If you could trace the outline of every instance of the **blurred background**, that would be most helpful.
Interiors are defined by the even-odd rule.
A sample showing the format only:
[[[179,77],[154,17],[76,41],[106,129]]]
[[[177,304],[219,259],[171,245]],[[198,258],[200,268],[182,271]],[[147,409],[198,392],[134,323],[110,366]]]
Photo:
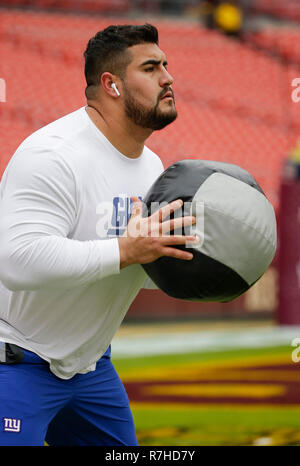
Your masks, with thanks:
[[[279,240],[276,257],[264,276],[245,295],[230,303],[190,303],[170,298],[158,290],[140,290],[112,344],[114,361],[131,399],[140,444],[154,445],[300,445],[300,377],[300,308],[300,187],[300,0],[9,0],[0,0],[0,177],[18,145],[36,129],[84,105],[83,52],[90,37],[108,25],[151,22],[159,28],[160,46],[168,57],[168,68],[175,79],[174,89],[179,117],[171,126],[150,136],[147,145],[161,157],[165,167],[185,158],[215,160],[238,164],[250,172],[256,178],[276,210]]]

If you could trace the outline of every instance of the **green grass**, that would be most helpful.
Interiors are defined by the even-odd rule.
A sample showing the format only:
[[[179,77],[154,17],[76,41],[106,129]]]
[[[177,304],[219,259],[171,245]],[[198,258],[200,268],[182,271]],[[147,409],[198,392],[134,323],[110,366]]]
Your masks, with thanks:
[[[140,369],[153,367],[176,366],[179,364],[194,362],[205,362],[218,360],[218,361],[239,359],[243,357],[270,356],[270,361],[273,356],[278,354],[282,355],[286,354],[291,355],[292,347],[282,346],[271,348],[257,348],[219,351],[196,353],[198,352],[166,355],[144,356],[140,357],[120,358],[118,359],[113,357],[113,346],[112,349],[112,359],[117,372],[122,373],[126,376],[126,370],[131,369]]]
[[[146,405],[132,402],[132,409],[140,445],[170,445],[178,446],[199,445],[254,445],[258,444],[275,445],[300,445],[300,407],[284,408],[280,406],[230,406],[222,405],[218,406],[200,405],[195,404],[182,406],[158,404]],[[142,374],[144,369],[173,368],[183,367],[188,363],[204,363],[223,361],[246,360],[252,357],[266,357],[272,362],[272,357],[286,355],[289,359],[291,355],[291,348],[286,346],[272,348],[262,348],[200,353],[165,355],[119,359],[113,359],[114,364],[122,379],[126,383],[126,374]]]
[[[268,438],[268,443],[275,445],[300,445],[300,422],[299,417],[300,411],[295,412],[290,409],[257,408],[253,409],[229,408],[193,408],[181,410],[171,409],[160,407],[149,410],[135,407],[133,412],[139,443],[143,445],[178,445],[182,446],[191,445],[254,445],[257,439]]]

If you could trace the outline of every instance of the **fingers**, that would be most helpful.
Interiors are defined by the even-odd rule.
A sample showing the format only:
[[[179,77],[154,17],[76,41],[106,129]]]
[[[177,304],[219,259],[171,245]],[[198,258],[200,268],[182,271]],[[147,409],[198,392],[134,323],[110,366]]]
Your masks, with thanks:
[[[155,212],[150,218],[151,218],[155,221],[161,222],[172,213],[182,207],[183,203],[184,202],[180,199],[173,201],[165,206],[162,207]]]
[[[173,230],[175,230],[179,228],[182,228],[186,226],[190,226],[196,223],[196,217],[192,216],[187,216],[175,219],[174,219],[160,223],[161,227],[160,229],[162,234],[165,234]]]
[[[172,236],[162,236],[156,239],[162,244],[166,246],[184,245],[187,243],[194,243],[196,244],[200,242],[200,238],[197,236],[191,236],[176,235]]]
[[[192,243],[197,243],[200,241],[199,237],[195,236],[172,236],[174,237],[169,237],[168,243],[167,241],[168,246],[165,246],[162,250],[162,255],[165,256],[172,257],[183,260],[192,260],[194,256],[191,252],[186,251],[172,247],[169,246],[174,245],[186,244],[187,242]]]
[[[189,252],[183,251],[179,249],[168,247],[167,247],[163,249],[163,254],[164,256],[173,257],[182,260],[192,260],[193,258],[193,254]]]
[[[156,222],[161,223],[165,218],[170,216],[175,211],[182,207],[183,201],[179,199],[172,202],[162,207],[149,217],[148,218],[150,222]],[[162,231],[163,233],[185,226],[189,226],[196,222],[196,218],[191,216],[185,216],[187,217],[182,217],[172,220],[165,222]],[[133,202],[132,211],[132,216],[138,215],[142,215],[143,209],[143,204],[141,200],[136,196],[132,196],[131,198]]]

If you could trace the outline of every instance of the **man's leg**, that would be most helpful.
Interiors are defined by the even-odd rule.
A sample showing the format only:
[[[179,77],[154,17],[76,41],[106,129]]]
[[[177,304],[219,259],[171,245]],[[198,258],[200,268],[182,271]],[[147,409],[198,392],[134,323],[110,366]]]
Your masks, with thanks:
[[[40,446],[44,445],[44,440],[48,425],[50,421],[55,415],[58,410],[68,401],[68,396],[64,386],[50,371],[47,363],[33,353],[22,350],[24,355],[21,362],[12,363],[11,361],[7,364],[2,362],[0,365],[0,446]]]
[[[45,441],[51,446],[57,446],[68,445],[72,446],[81,445],[122,446],[138,446],[133,419],[129,404],[128,397],[123,385],[109,358],[102,357],[98,363],[95,371],[85,374],[79,374],[74,377],[73,382],[74,396],[70,404],[58,413],[49,426]]]

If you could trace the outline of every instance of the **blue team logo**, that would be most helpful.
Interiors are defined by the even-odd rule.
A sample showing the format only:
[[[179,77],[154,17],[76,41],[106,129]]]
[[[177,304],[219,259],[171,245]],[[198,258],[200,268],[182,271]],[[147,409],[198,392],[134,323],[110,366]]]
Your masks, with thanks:
[[[110,237],[115,237],[122,236],[125,232],[128,222],[132,212],[132,208],[133,202],[131,198],[126,195],[119,195],[121,196],[114,197],[112,202],[101,202],[97,207],[97,214],[99,217],[96,227],[97,234],[99,238]],[[142,201],[142,196],[137,197]]]

